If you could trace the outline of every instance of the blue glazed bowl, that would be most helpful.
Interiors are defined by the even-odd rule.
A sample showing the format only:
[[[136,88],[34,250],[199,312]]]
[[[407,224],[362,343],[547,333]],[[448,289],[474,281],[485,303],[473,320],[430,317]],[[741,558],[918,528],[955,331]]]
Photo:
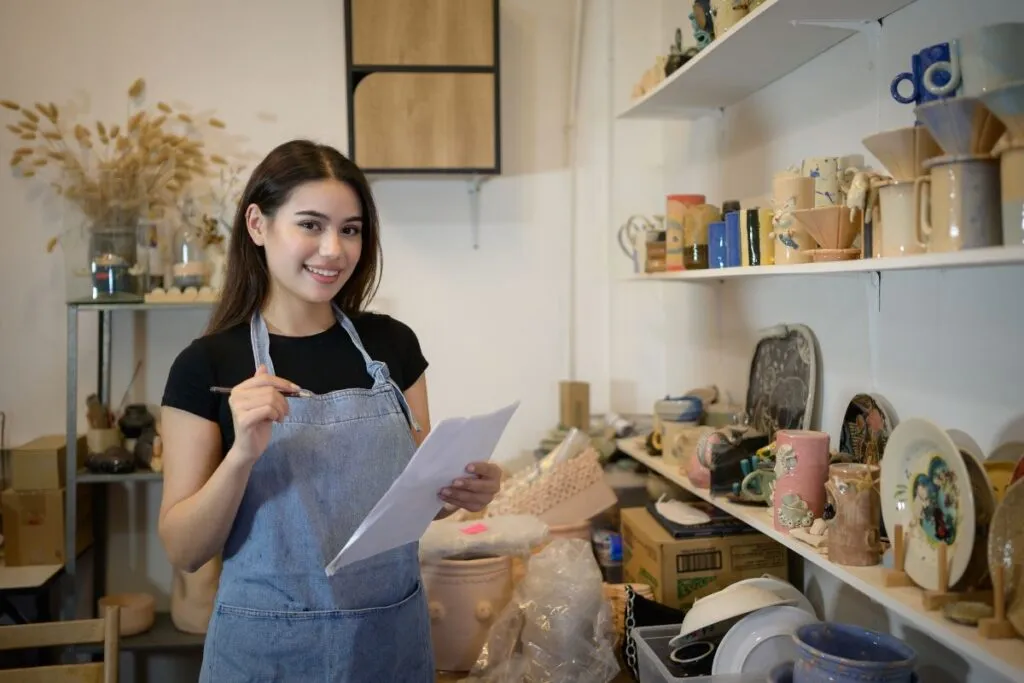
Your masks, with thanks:
[[[798,657],[794,664],[792,683],[913,683],[917,657],[916,652],[906,644],[890,635],[847,624],[827,623],[813,623],[799,628],[794,636],[798,649]]]

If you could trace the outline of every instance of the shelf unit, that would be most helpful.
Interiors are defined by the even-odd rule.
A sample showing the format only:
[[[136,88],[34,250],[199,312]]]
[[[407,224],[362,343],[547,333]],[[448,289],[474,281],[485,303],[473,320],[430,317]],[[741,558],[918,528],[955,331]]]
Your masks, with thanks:
[[[910,4],[910,0],[768,0],[730,29],[724,36],[713,41],[697,55],[643,96],[634,101],[617,116],[621,119],[683,120],[699,118],[736,103],[796,69],[857,32],[877,29],[880,20]]]
[[[77,493],[79,484],[103,486],[120,483],[149,483],[162,481],[162,474],[148,470],[122,474],[97,474],[77,467],[78,403],[79,378],[78,374],[79,316],[83,313],[96,313],[98,317],[98,358],[96,384],[98,397],[103,405],[110,405],[111,396],[112,346],[112,324],[114,311],[143,312],[200,309],[211,309],[210,302],[150,303],[138,301],[77,301],[66,304],[67,344],[66,426],[66,463],[68,475],[65,508],[65,577],[60,613],[62,620],[77,618],[77,576],[80,557],[76,555]],[[168,614],[157,614],[153,628],[142,634],[121,639],[121,649],[126,650],[161,650],[185,647],[202,647],[204,637],[179,632],[173,627]],[[106,491],[99,491],[93,498],[93,588],[92,611],[95,616],[95,600],[106,593],[107,526]]]
[[[1005,247],[1001,246],[972,249],[959,252],[922,254],[900,257],[861,259],[847,261],[785,265],[747,266],[698,270],[664,272],[633,275],[626,279],[640,281],[717,281],[755,277],[768,277],[790,275],[824,275],[838,273],[871,273],[887,271],[932,270],[958,269],[1013,265],[1024,265],[1024,247]]]
[[[781,544],[804,559],[818,566],[872,600],[902,617],[914,626],[954,651],[983,663],[1011,680],[1020,680],[1024,675],[1024,646],[1020,639],[990,640],[980,637],[976,628],[954,624],[943,617],[941,611],[927,611],[923,604],[924,591],[915,587],[887,588],[884,583],[885,570],[879,565],[872,567],[849,567],[833,563],[819,550],[775,529],[769,508],[732,503],[692,484],[676,465],[666,463],[662,457],[648,455],[641,439],[621,439],[616,443],[620,451],[692,494],[720,509]]]

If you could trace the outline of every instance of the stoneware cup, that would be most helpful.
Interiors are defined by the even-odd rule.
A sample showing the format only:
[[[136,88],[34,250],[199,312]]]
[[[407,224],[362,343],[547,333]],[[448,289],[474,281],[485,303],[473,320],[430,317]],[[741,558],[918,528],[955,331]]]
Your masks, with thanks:
[[[792,683],[914,683],[917,653],[908,645],[890,635],[847,624],[820,622],[801,626],[794,636],[798,650],[793,672]]]

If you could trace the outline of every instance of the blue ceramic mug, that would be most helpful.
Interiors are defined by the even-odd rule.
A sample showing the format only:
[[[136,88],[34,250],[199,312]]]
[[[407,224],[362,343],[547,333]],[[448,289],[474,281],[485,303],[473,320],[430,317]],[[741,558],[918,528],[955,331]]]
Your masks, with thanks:
[[[737,267],[741,266],[741,242],[740,215],[738,211],[733,211],[725,214],[725,267]]]
[[[801,626],[794,635],[798,651],[793,671],[792,683],[914,683],[917,654],[912,648],[893,636],[847,624],[822,622]]]
[[[912,56],[911,71],[898,74],[891,83],[890,90],[893,99],[902,104],[911,104],[918,105],[953,95],[959,83],[953,81],[959,81],[953,62],[950,43],[946,42],[927,47]],[[910,95],[902,95],[899,89],[904,81],[909,81],[912,88]]]

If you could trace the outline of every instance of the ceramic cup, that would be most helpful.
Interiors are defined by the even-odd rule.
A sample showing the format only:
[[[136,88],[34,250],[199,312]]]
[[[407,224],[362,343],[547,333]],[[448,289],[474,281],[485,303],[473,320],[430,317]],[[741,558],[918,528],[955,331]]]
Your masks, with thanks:
[[[1002,235],[1003,244],[1007,246],[1019,246],[1024,245],[1024,146],[1017,146],[1004,150],[1000,156],[1000,180]]]
[[[733,211],[725,214],[725,263],[726,267],[738,267],[742,264],[741,252],[742,238],[740,224],[740,211]]]
[[[794,219],[792,212],[796,210],[815,208],[815,179],[790,173],[775,174],[772,185],[772,202],[773,208],[772,235],[774,242],[774,259],[776,264],[808,263],[812,258],[806,253],[817,245],[801,224]]]
[[[882,186],[878,191],[880,222],[875,227],[875,247],[881,257],[896,257],[924,253],[925,245],[919,241],[915,227],[915,182],[909,181]]]
[[[776,530],[787,533],[793,528],[810,526],[814,519],[822,516],[826,502],[825,483],[827,479],[830,455],[829,450],[830,438],[828,433],[810,430],[780,430],[775,437],[775,478],[773,486],[773,522]]]
[[[898,74],[891,83],[890,90],[892,98],[902,104],[918,104],[939,99],[944,96],[941,91],[950,82],[951,54],[951,47],[949,43],[940,43],[925,48],[911,56],[911,71]],[[910,82],[910,92],[905,95],[900,92],[903,82]]]
[[[943,97],[952,95],[974,97],[1010,82],[1024,79],[1024,22],[1006,22],[980,27],[967,32],[952,42],[946,61],[938,60],[924,69],[921,79],[924,89],[938,97]]]
[[[708,230],[711,223],[721,220],[721,211],[716,205],[703,203],[694,205],[686,205],[683,224],[684,268],[688,270],[707,269],[709,264],[708,258],[709,240]]]
[[[999,160],[988,156],[961,155],[937,157],[925,163],[930,175],[915,180],[914,223],[918,241],[927,245],[927,252],[953,252],[965,249],[997,246],[1003,243],[1000,201]],[[930,190],[926,198],[923,192],[926,186]]]
[[[705,195],[685,194],[671,194],[666,197],[666,217],[665,221],[666,233],[666,271],[680,271],[684,269],[684,226],[686,211],[687,207],[703,204],[706,200]]]
[[[916,652],[908,645],[890,635],[851,625],[825,622],[805,625],[799,628],[794,636],[798,652],[793,671],[792,683],[913,683],[917,658]]]

